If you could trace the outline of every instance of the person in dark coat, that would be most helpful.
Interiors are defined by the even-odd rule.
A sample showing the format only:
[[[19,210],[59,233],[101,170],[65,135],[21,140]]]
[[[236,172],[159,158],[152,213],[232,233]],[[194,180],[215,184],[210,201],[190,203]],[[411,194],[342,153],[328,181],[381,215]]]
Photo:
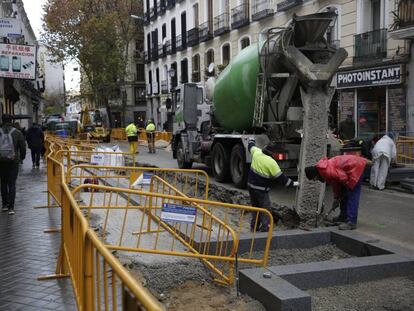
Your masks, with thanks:
[[[12,123],[13,117],[9,114],[3,114],[2,119],[2,125],[0,129],[0,138],[3,140],[8,138],[4,135],[10,135],[13,143],[14,151],[11,152],[11,158],[10,155],[10,149],[4,149],[0,148],[0,178],[2,202],[2,212],[8,212],[10,216],[15,214],[14,207],[16,192],[16,182],[19,170],[19,163],[25,159],[26,151],[26,146],[23,134],[18,130],[13,127]]]
[[[29,149],[31,149],[31,154],[33,166],[33,168],[39,168],[40,164],[40,159],[44,143],[44,134],[42,130],[38,124],[34,123],[33,122],[32,128],[31,126],[27,132],[27,137],[26,137]]]

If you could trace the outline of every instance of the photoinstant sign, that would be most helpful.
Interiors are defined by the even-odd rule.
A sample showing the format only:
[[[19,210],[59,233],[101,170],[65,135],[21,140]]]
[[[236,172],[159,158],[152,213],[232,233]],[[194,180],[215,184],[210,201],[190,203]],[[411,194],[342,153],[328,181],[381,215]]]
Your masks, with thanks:
[[[0,77],[20,79],[36,79],[36,50],[35,46],[24,45],[8,44],[0,44]]]
[[[398,84],[402,83],[401,77],[402,77],[402,65],[392,65],[394,66],[376,68],[364,69],[346,72],[341,72],[337,73],[337,88],[363,87],[367,86],[386,85]]]

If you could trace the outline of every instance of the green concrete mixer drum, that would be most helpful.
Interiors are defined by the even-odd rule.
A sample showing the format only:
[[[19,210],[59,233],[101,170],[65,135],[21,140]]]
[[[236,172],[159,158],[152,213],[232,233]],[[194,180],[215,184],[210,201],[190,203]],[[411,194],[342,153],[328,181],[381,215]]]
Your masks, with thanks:
[[[251,128],[252,124],[255,102],[257,78],[259,71],[259,55],[258,44],[254,44],[242,50],[230,63],[220,75],[215,85],[213,99],[215,109],[214,114],[217,120],[221,126],[229,130],[242,131]]]

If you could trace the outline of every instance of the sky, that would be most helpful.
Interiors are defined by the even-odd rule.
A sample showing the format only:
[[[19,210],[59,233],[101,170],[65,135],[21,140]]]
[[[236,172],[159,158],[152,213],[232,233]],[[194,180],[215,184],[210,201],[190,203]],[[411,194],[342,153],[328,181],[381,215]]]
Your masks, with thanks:
[[[40,35],[43,30],[42,25],[42,20],[43,12],[42,7],[46,2],[46,0],[23,0],[24,5],[26,13],[29,19],[34,32],[38,40],[40,39]],[[79,79],[80,81],[79,71],[74,71],[74,68],[78,68],[78,65],[75,63],[70,63],[65,66],[65,82],[67,91],[75,90],[79,90]]]

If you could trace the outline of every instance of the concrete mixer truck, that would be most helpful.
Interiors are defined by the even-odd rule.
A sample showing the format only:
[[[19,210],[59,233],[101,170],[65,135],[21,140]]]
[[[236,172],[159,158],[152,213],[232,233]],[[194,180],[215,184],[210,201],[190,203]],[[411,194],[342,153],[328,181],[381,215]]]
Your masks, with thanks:
[[[344,49],[337,49],[330,45],[325,37],[327,29],[336,17],[335,13],[328,12],[302,16],[294,16],[292,22],[285,28],[272,28],[263,33],[257,43],[242,50],[221,73],[216,82],[211,77],[204,86],[192,83],[183,84],[175,90],[172,100],[172,110],[174,115],[173,156],[177,161],[180,168],[190,168],[194,162],[204,163],[210,167],[216,180],[223,182],[231,179],[237,188],[245,187],[251,157],[247,149],[248,138],[254,134],[258,145],[262,147],[270,141],[276,142],[280,148],[275,158],[284,172],[293,175],[297,175],[297,168],[301,155],[309,146],[303,146],[304,119],[306,115],[304,107],[310,100],[309,105],[322,102],[326,107],[321,113],[322,130],[328,126],[328,108],[334,92],[330,86],[333,75],[348,54]]]

